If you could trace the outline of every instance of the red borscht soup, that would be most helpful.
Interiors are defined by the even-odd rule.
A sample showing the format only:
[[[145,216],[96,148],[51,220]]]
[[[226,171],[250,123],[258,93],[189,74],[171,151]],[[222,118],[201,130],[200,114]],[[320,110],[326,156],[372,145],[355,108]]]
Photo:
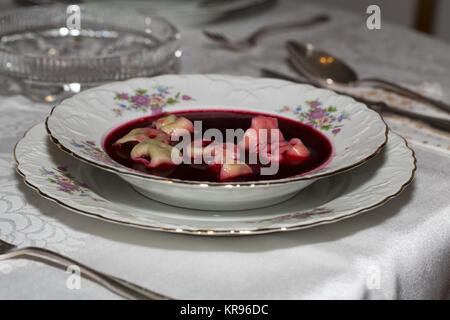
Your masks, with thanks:
[[[166,113],[137,119],[120,126],[109,133],[104,142],[104,149],[111,158],[123,165],[148,174],[171,178],[193,181],[223,182],[255,181],[281,179],[301,175],[325,165],[332,155],[332,145],[322,133],[311,127],[294,120],[277,116],[237,110],[194,110]],[[227,130],[240,130],[242,138],[235,137],[232,141],[227,141]],[[207,132],[220,132],[224,140],[213,137],[204,137]],[[277,169],[269,174],[262,173],[271,166]],[[185,148],[179,148],[181,142],[185,142]]]

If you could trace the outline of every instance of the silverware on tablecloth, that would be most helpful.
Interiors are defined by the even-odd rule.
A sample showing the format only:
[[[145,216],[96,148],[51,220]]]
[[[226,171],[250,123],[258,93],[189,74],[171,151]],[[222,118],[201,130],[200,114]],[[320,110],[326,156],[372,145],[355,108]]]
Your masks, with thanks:
[[[251,48],[255,46],[259,39],[267,35],[286,30],[296,28],[308,27],[328,21],[329,21],[329,17],[326,15],[317,15],[308,20],[292,22],[288,22],[278,23],[262,27],[258,29],[245,38],[237,40],[231,40],[223,34],[211,32],[203,29],[203,33],[210,39],[219,44],[223,47],[230,50],[235,51],[243,51]]]
[[[313,44],[305,44],[293,41],[287,41],[286,47],[292,60],[295,62],[294,67],[303,75],[307,78],[315,81],[324,86],[329,86],[335,83],[355,87],[360,85],[384,89],[409,98],[437,107],[450,113],[450,105],[440,101],[430,98],[386,80],[374,78],[360,79],[354,70],[346,63],[329,53],[322,50],[315,49]]]
[[[48,250],[43,248],[31,247],[19,248],[0,239],[0,261],[13,258],[24,257],[34,257],[39,259],[40,261],[48,263],[55,263],[62,266],[67,267],[74,265],[78,266],[80,268],[81,274],[98,283],[107,289],[125,298],[135,300],[169,300],[170,298],[121,279],[98,271],[77,262],[60,254]]]
[[[407,117],[413,119],[425,122],[434,127],[443,130],[450,132],[450,120],[442,118],[428,116],[397,108],[393,107],[389,105],[384,102],[378,101],[373,101],[366,99],[344,92],[338,90],[330,89],[339,94],[351,97],[357,101],[365,104],[372,109],[378,112],[388,112],[396,114]],[[279,72],[263,68],[261,71],[263,74],[269,77],[281,79],[286,80],[297,83],[308,84],[318,87],[323,88],[328,88],[316,82],[308,80],[296,78]]]

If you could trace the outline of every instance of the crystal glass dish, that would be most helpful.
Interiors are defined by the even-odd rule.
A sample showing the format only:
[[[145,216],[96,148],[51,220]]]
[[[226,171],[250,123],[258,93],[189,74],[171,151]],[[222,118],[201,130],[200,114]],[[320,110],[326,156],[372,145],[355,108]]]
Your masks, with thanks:
[[[108,82],[138,77],[148,77],[156,74],[176,72],[181,52],[179,45],[180,36],[176,28],[164,18],[142,14],[136,11],[88,5],[72,7],[70,11],[66,5],[53,5],[24,8],[0,14],[0,75],[3,81],[7,82],[10,91],[18,91],[34,100],[42,100],[51,102],[65,98],[84,89]]]

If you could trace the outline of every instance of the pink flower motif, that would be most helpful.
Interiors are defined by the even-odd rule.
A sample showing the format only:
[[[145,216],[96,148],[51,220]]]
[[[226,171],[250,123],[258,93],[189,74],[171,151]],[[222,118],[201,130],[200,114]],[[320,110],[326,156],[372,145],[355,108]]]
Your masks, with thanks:
[[[167,103],[165,99],[163,97],[154,95],[149,98],[149,103],[147,104],[152,105],[165,106]]]
[[[95,146],[95,142],[91,141],[86,141],[86,143],[92,146]]]
[[[326,114],[326,111],[322,109],[316,109],[312,111],[311,111],[309,115],[309,118],[314,120],[317,119],[323,118]]]
[[[316,108],[320,106],[322,104],[318,101],[313,101],[315,102],[311,103],[310,108]]]
[[[327,125],[329,123],[331,123],[331,119],[330,118],[325,116],[326,117],[321,118],[316,121],[318,121],[318,125],[320,126]]]
[[[60,181],[58,181],[58,185],[60,186],[63,191],[75,191],[79,189],[78,187],[68,182]]]
[[[161,107],[155,107],[151,108],[152,115],[154,115],[159,114],[163,112],[163,108]]]
[[[337,129],[333,129],[332,132],[334,134],[336,134],[340,132],[342,130],[339,128],[335,128]]]
[[[295,115],[299,115],[299,121],[309,126],[317,129],[323,131],[327,131],[335,135],[341,132],[342,125],[337,124],[345,119],[349,119],[349,115],[344,112],[339,113],[337,108],[332,106],[326,107],[321,107],[324,105],[318,100],[309,100],[305,102],[306,107],[301,107],[300,105],[295,108],[291,108],[287,106],[283,106],[278,112],[290,111]]]
[[[135,95],[137,96],[133,96],[132,99],[135,104],[141,106],[148,106],[150,103],[150,98],[144,95]]]
[[[164,107],[178,103],[182,100],[195,100],[191,96],[178,92],[174,95],[171,96],[168,87],[160,86],[155,87],[156,91],[151,93],[146,89],[138,89],[134,90],[134,93],[115,92],[114,99],[119,100],[118,103],[119,108],[113,108],[112,111],[118,116],[123,115],[124,111],[136,110],[141,111],[149,111],[155,114],[161,113],[158,108],[154,110],[151,108],[160,107]]]

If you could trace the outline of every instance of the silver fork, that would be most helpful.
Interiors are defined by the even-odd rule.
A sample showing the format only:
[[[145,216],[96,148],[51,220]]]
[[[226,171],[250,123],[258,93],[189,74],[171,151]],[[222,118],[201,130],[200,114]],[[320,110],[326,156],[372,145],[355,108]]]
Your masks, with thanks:
[[[317,24],[325,22],[330,20],[329,16],[325,15],[318,15],[304,21],[290,22],[279,23],[266,26],[258,29],[245,38],[238,40],[231,40],[224,35],[219,33],[216,33],[205,30],[202,32],[210,39],[221,45],[223,47],[230,50],[235,51],[242,51],[247,50],[255,46],[260,38],[270,34],[294,28],[308,27]]]
[[[169,300],[170,298],[121,279],[98,271],[77,262],[69,258],[57,253],[43,248],[33,247],[18,248],[18,247],[0,239],[0,261],[13,258],[24,257],[32,257],[39,258],[40,261],[50,264],[55,263],[66,268],[72,265],[75,265],[79,267],[82,275],[96,282],[111,291],[127,299],[136,300]]]

